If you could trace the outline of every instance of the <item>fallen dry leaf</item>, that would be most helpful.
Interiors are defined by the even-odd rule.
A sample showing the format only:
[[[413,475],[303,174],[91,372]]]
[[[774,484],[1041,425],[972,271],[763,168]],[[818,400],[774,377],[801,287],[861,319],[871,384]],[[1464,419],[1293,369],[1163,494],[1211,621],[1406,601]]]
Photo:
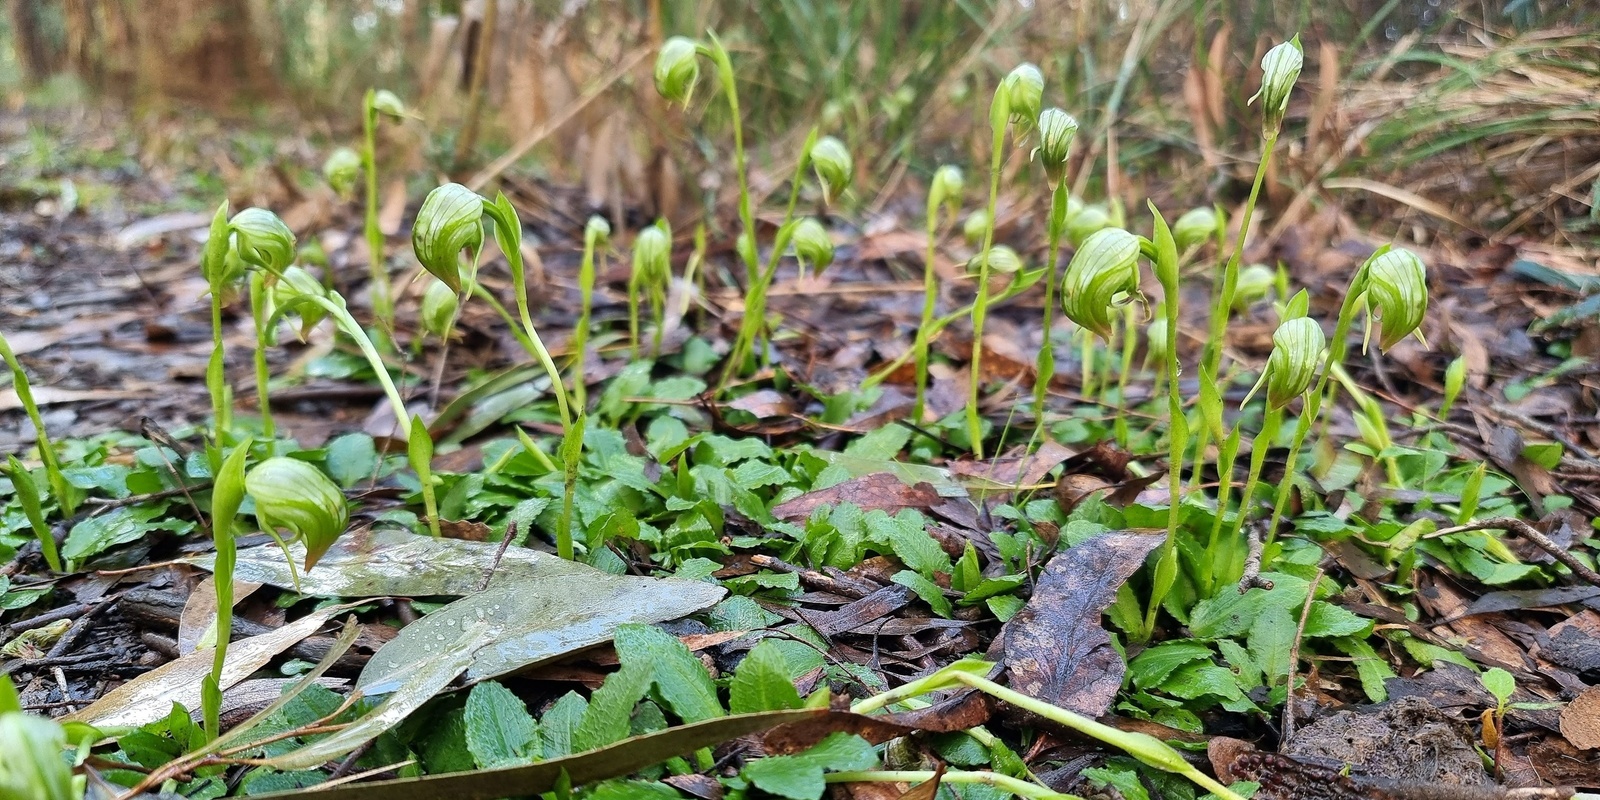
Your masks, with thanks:
[[[827,488],[807,493],[774,507],[772,513],[777,518],[790,521],[807,518],[815,509],[825,505],[834,506],[848,502],[859,506],[863,511],[883,510],[892,514],[907,508],[924,510],[940,503],[942,499],[933,485],[922,481],[910,486],[895,476],[887,473],[874,473],[851,479]]]
[[[1560,715],[1560,730],[1563,736],[1577,748],[1585,750],[1600,748],[1600,687],[1590,687],[1584,691],[1564,708]]]
[[[1144,563],[1145,557],[1165,540],[1159,533],[1130,531],[1101,535],[1055,555],[1046,566],[1028,603],[1003,629],[1005,659],[1010,671],[1010,685],[1017,691],[1090,717],[1099,717],[1107,711],[1121,684],[1125,669],[1124,659],[1112,646],[1109,634],[1101,627],[1101,617],[1124,582]]]
[[[209,651],[199,651],[180,658],[142,675],[107,693],[88,707],[67,716],[63,720],[84,722],[97,727],[140,726],[164,717],[176,702],[187,708],[200,708],[202,680],[211,672],[213,654]],[[220,683],[224,691],[261,669],[280,653],[315,632],[336,615],[352,608],[357,604],[342,604],[321,609],[272,632],[236,641],[228,647],[225,666]]]

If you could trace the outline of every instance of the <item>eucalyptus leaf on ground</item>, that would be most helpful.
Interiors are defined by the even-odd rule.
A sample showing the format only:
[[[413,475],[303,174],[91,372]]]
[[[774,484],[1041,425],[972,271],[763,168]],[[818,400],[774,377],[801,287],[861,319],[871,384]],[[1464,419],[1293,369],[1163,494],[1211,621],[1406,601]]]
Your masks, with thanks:
[[[67,716],[65,720],[82,722],[99,727],[144,725],[166,716],[175,702],[192,711],[200,707],[201,679],[211,672],[213,652],[201,650],[180,658],[142,675],[107,693],[88,707]],[[286,649],[314,633],[335,616],[355,606],[337,605],[323,608],[269,633],[232,642],[228,647],[225,667],[220,684],[223,691],[248,677]]]
[[[537,578],[520,571],[500,575],[486,591],[467,595],[408,625],[371,659],[356,683],[361,688],[383,682],[410,663],[428,657],[471,625],[486,621],[494,626],[465,673],[469,684],[524,669],[609,640],[618,626],[628,623],[654,623],[678,618],[712,606],[726,593],[720,586],[704,582],[611,575],[586,566],[564,562],[557,574]]]

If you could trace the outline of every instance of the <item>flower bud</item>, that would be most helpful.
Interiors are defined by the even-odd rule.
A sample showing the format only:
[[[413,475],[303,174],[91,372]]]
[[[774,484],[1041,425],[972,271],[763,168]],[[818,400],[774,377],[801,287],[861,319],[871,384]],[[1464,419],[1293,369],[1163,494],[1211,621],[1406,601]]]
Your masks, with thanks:
[[[1072,213],[1069,200],[1069,214],[1066,224],[1066,234],[1075,247],[1082,247],[1091,235],[1110,226],[1112,222],[1111,216],[1102,205],[1083,206],[1077,213]]]
[[[990,218],[987,210],[979,208],[968,214],[963,223],[962,229],[963,237],[967,244],[974,247],[981,246],[987,229],[990,223]]]
[[[1216,235],[1222,227],[1221,217],[1213,207],[1197,207],[1186,212],[1177,219],[1172,228],[1175,243],[1180,251],[1202,244]]]
[[[422,327],[429,333],[442,338],[446,336],[453,325],[459,306],[458,294],[440,280],[432,280],[422,299],[420,311]]]
[[[602,249],[609,243],[611,228],[609,224],[604,218],[594,214],[586,222],[584,234],[585,247],[592,249]]]
[[[669,102],[682,104],[687,107],[699,75],[698,46],[694,40],[679,35],[668,39],[661,48],[654,69],[654,80],[658,93]]]
[[[273,457],[262,462],[248,472],[245,478],[245,490],[254,499],[256,519],[263,532],[274,533],[279,529],[287,530],[300,538],[306,550],[305,570],[309,570],[343,533],[348,525],[348,507],[345,497],[337,485],[317,468],[303,461],[286,457]]]
[[[1059,186],[1064,179],[1071,145],[1079,127],[1076,119],[1066,112],[1058,108],[1045,109],[1038,118],[1039,145],[1033,152],[1034,156],[1039,157],[1052,184]]]
[[[1308,317],[1298,317],[1284,321],[1272,335],[1273,347],[1262,378],[1266,385],[1269,407],[1280,410],[1293,399],[1304,394],[1311,386],[1317,374],[1326,340],[1320,324]]]
[[[1263,58],[1261,65],[1263,73],[1261,87],[1249,102],[1253,103],[1258,97],[1262,100],[1263,129],[1267,136],[1275,136],[1280,127],[1287,109],[1290,95],[1303,66],[1303,56],[1299,40],[1296,36],[1289,41],[1273,47]]]
[[[404,118],[408,113],[405,105],[396,94],[388,90],[378,90],[373,93],[371,105],[374,111],[396,119]]]
[[[1237,280],[1234,297],[1234,309],[1243,311],[1270,294],[1276,281],[1276,271],[1264,264],[1251,264],[1240,270]]]
[[[220,291],[228,281],[228,266],[227,261],[230,250],[230,233],[228,225],[228,203],[225,199],[214,214],[209,233],[203,249],[201,263],[201,273],[213,291]]]
[[[1062,281],[1062,301],[1064,314],[1074,322],[1106,340],[1112,334],[1111,309],[1119,294],[1136,292],[1138,288],[1137,258],[1140,252],[1140,238],[1120,228],[1104,228],[1088,236],[1071,260]]]
[[[1442,419],[1447,417],[1452,406],[1464,387],[1466,372],[1466,362],[1464,356],[1459,356],[1447,366],[1444,376],[1444,392],[1438,415]]]
[[[1002,82],[1002,88],[1006,93],[1010,122],[1015,126],[1018,137],[1027,135],[1039,119],[1042,102],[1044,79],[1039,69],[1033,63],[1023,63],[1012,70]]]
[[[825,202],[831,203],[848,188],[853,178],[853,161],[847,148],[840,140],[831,136],[824,136],[812,146],[809,155],[814,171],[823,189]]]
[[[17,711],[0,713],[0,796],[41,800],[67,800],[83,796],[82,786],[75,789],[71,763],[62,756],[68,744],[65,731],[60,723],[44,717]]]
[[[1146,327],[1147,352],[1150,358],[1159,361],[1164,362],[1169,354],[1171,345],[1167,320],[1163,315],[1158,314]]]
[[[455,292],[461,292],[463,278],[459,255],[463,249],[476,250],[483,245],[484,233],[481,221],[484,213],[484,200],[462,184],[448,183],[436,188],[429,193],[418,213],[412,231],[413,250],[423,267]]]
[[[240,211],[230,220],[229,225],[233,232],[240,257],[248,264],[259,267],[275,274],[280,273],[293,263],[295,252],[295,237],[284,222],[272,212],[265,209],[253,207]]]
[[[361,158],[355,151],[347,147],[341,147],[334,150],[325,161],[322,168],[324,178],[340,197],[348,197],[361,173]]]
[[[988,267],[991,272],[1003,274],[1014,274],[1021,270],[1023,265],[1020,257],[1016,251],[1008,246],[997,244],[991,247],[988,254]],[[980,274],[983,261],[983,253],[974,256],[968,261],[967,268],[968,273],[975,275]]]
[[[1386,351],[1419,327],[1428,307],[1428,296],[1425,267],[1420,258],[1410,251],[1402,248],[1395,248],[1373,260],[1368,268],[1367,291],[1369,307],[1378,313],[1380,324],[1380,348]]]
[[[930,208],[946,207],[952,218],[958,214],[961,204],[961,198],[964,188],[964,177],[960,168],[952,165],[943,165],[936,170],[930,184],[929,201]]]
[[[809,265],[815,273],[820,275],[825,268],[830,265],[834,257],[834,247],[831,237],[825,228],[814,218],[807,217],[799,221],[795,226],[792,238],[796,252],[801,261]]]
[[[671,239],[663,221],[645,228],[636,236],[633,247],[633,271],[647,284],[664,284],[670,276]]]
[[[285,270],[271,286],[270,301],[273,309],[268,316],[275,325],[277,319],[289,314],[297,314],[300,319],[300,328],[296,335],[302,341],[327,315],[326,309],[314,302],[309,302],[310,298],[327,296],[327,289],[308,271],[298,266],[292,266]]]

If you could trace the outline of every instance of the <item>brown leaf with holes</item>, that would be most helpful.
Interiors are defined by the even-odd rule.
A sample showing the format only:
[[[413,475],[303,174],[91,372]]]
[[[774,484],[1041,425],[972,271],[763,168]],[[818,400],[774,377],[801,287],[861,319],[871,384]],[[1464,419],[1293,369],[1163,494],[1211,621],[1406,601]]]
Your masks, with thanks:
[[[772,512],[776,518],[791,521],[807,518],[815,509],[824,506],[834,506],[848,502],[859,506],[863,511],[883,510],[892,514],[907,508],[925,510],[941,502],[942,498],[931,484],[924,482],[908,485],[891,473],[874,473],[846,481],[827,488],[807,493],[773,507]]]
[[[1146,556],[1165,540],[1160,533],[1127,531],[1101,535],[1055,555],[1048,563],[1027,605],[1003,627],[1005,661],[1010,669],[1010,686],[1017,691],[1090,717],[1104,715],[1120,687],[1125,670],[1124,659],[1111,644],[1110,636],[1101,626],[1101,616],[1114,600],[1122,584],[1144,563]]]

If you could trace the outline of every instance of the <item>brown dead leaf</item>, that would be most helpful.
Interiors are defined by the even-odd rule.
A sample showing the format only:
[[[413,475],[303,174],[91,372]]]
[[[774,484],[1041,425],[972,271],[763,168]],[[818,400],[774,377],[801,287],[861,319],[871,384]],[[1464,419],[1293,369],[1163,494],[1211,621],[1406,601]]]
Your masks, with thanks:
[[[458,521],[440,518],[439,523],[441,534],[446,538],[477,542],[485,542],[490,541],[492,533],[490,526],[480,522],[469,520]]]
[[[796,722],[785,724],[772,729],[763,738],[763,745],[769,755],[788,754],[800,752],[818,743],[832,733],[843,732],[854,734],[876,744],[914,732],[915,728],[892,721],[893,715],[869,716],[836,710]]]
[[[925,510],[941,502],[942,498],[931,484],[924,482],[909,486],[890,473],[874,473],[846,481],[824,489],[810,492],[780,504],[772,509],[773,515],[780,519],[791,521],[807,518],[814,510],[824,505],[833,506],[847,502],[857,504],[863,511],[884,510],[891,514],[907,508]]]
[[[1559,721],[1561,734],[1574,746],[1583,750],[1590,750],[1600,748],[1600,687],[1591,686],[1572,701],[1561,711]]]
[[[1010,685],[1018,691],[1090,717],[1105,714],[1122,682],[1126,664],[1101,625],[1101,616],[1125,581],[1143,564],[1147,555],[1163,542],[1162,536],[1147,532],[1128,531],[1101,535],[1055,555],[1048,563],[1027,605],[1003,627],[1005,660],[1010,670]]]
[[[179,655],[195,652],[206,632],[214,626],[217,612],[214,577],[208,574],[190,593],[180,614],[177,641]],[[242,581],[234,581],[234,604],[236,605],[259,589],[264,584]]]
[[[936,765],[935,773],[931,778],[899,795],[899,800],[934,800],[937,796],[945,771],[945,764],[941,762]]]

